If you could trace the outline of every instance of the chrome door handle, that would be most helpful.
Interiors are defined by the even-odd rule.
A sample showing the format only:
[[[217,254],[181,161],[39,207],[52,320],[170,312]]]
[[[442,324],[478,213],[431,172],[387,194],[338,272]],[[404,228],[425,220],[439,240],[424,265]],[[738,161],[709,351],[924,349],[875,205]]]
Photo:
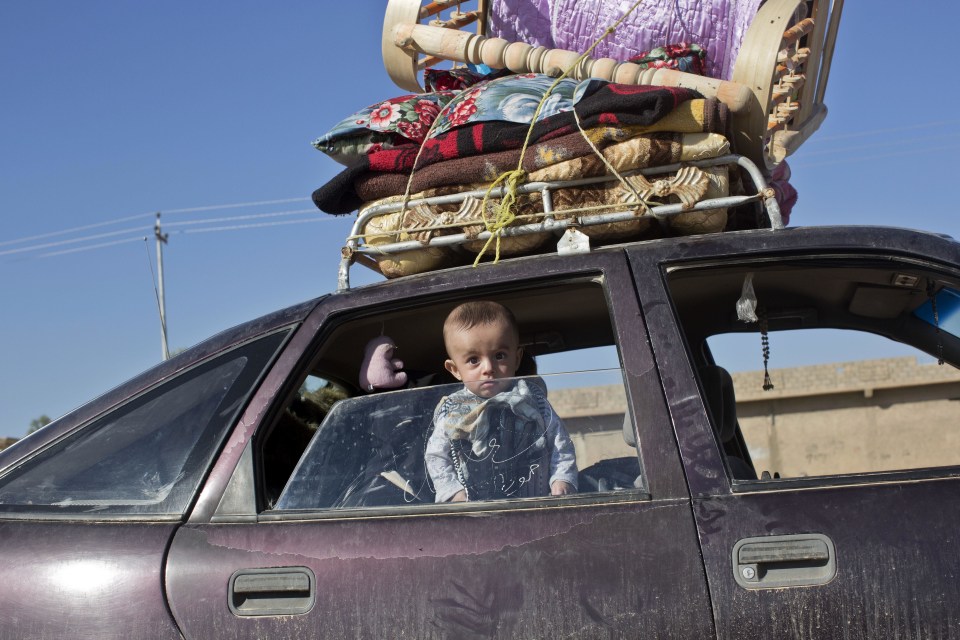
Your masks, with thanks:
[[[229,582],[229,606],[232,612],[238,616],[296,615],[306,613],[312,608],[316,597],[316,580],[313,571],[306,567],[240,569],[232,575]]]
[[[780,536],[769,536],[749,538],[738,541],[734,547],[732,555],[734,577],[740,586],[751,589],[823,584],[832,580],[836,573],[835,549],[831,539],[823,534],[810,533]]]

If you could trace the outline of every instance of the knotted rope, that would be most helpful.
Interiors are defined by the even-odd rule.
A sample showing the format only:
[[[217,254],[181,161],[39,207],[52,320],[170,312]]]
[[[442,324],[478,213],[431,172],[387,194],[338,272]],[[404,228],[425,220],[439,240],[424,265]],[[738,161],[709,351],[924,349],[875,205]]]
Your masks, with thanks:
[[[523,162],[536,123],[546,101],[562,80],[581,64],[605,38],[614,33],[629,15],[639,7],[643,0],[637,0],[613,25],[606,28],[593,44],[553,81],[540,100],[528,127],[516,169],[502,173],[486,190],[480,209],[485,228],[491,235],[478,253],[473,265],[477,266],[492,243],[496,243],[493,263],[499,262],[502,231],[519,219],[515,212],[518,188],[525,182],[527,174],[523,169]],[[453,102],[451,101],[441,109],[427,131],[415,157],[403,196],[395,230],[398,235],[403,231],[403,222],[411,196],[412,182],[424,145]],[[572,109],[578,129],[592,149],[612,173],[636,198],[636,204],[648,210],[648,206],[633,186],[620,175],[596,146],[583,128],[574,104]],[[503,194],[495,209],[495,216],[489,220],[486,213],[490,197],[494,190],[502,186]]]
[[[494,263],[499,262],[501,237],[504,229],[516,220],[515,209],[518,186],[526,180],[526,172],[522,169],[524,157],[530,141],[534,127],[545,103],[558,84],[580,65],[605,38],[612,34],[623,22],[644,0],[638,0],[612,25],[606,28],[596,41],[551,83],[538,104],[530,123],[521,151],[517,169],[501,174],[490,186],[485,194],[481,207],[481,213],[486,229],[492,234],[479,252],[473,264],[476,268],[492,242],[495,242],[495,252]],[[495,217],[489,221],[486,214],[488,201],[493,190],[502,183],[504,187],[504,193],[495,209]],[[592,143],[581,125],[574,104],[573,111],[577,121],[578,128],[596,152],[608,167],[612,169],[606,159]],[[632,186],[627,185],[630,190],[643,202]],[[613,171],[622,182],[627,184],[620,175]]]

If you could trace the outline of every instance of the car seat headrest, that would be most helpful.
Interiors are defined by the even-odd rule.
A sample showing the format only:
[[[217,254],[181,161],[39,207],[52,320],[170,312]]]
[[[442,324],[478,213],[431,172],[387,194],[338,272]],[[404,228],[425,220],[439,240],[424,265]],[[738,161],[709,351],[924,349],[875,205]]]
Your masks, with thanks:
[[[632,419],[628,410],[624,415],[623,425],[622,427],[623,437],[626,443],[630,446],[636,448],[637,444]]]
[[[732,378],[724,368],[716,365],[710,365],[700,368],[700,375],[708,408],[713,419],[714,428],[717,432],[721,443],[726,443],[734,437],[737,425],[735,393]]]

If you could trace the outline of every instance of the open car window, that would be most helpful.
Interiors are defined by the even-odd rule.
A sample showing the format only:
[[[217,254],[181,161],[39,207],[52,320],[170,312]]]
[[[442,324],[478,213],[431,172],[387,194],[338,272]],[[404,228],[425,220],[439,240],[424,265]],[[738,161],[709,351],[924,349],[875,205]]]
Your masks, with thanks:
[[[731,376],[736,396],[736,412],[743,439],[760,478],[789,478],[869,473],[960,465],[960,370],[914,348],[874,334],[848,330],[773,331],[769,336],[772,366],[768,371],[771,388],[764,391],[764,370],[733,371]],[[760,354],[754,336],[727,334],[709,339],[711,351],[721,361],[719,354],[740,348]],[[778,354],[802,353],[805,357],[796,366],[777,366]],[[817,343],[829,343],[829,358],[823,358]],[[864,360],[861,353],[874,354]]]
[[[960,342],[957,327],[958,275],[930,266],[859,257],[833,258],[674,270],[668,278],[678,314],[730,476],[736,481],[845,476],[960,467]],[[745,299],[756,317],[741,319]]]

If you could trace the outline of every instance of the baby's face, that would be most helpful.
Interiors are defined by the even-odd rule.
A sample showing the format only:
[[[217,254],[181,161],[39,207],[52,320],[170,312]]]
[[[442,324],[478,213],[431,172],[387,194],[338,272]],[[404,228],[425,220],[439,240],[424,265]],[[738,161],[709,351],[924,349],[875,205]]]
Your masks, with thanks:
[[[517,370],[522,354],[516,334],[506,322],[497,322],[454,331],[447,336],[446,344],[449,358],[445,363],[447,370],[466,385],[469,390],[480,397],[489,398],[504,390],[510,384],[504,379],[513,377]]]

